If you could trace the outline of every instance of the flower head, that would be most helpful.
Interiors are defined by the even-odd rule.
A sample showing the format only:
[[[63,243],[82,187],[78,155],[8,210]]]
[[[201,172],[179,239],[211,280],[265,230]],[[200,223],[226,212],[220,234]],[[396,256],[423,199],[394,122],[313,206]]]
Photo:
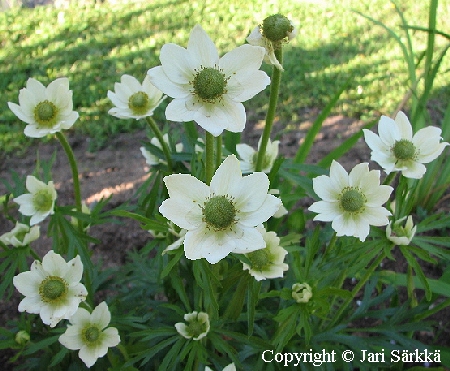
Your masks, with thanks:
[[[120,337],[116,328],[112,327],[108,327],[111,317],[107,304],[102,302],[90,313],[83,308],[79,308],[75,314],[70,319],[70,324],[64,334],[60,335],[59,342],[68,349],[73,350],[79,350],[78,354],[81,360],[85,363],[88,368],[94,365],[97,359],[103,357],[107,352],[109,347],[116,347],[120,342]]]
[[[209,317],[207,313],[194,311],[194,312],[184,315],[184,318],[187,323],[176,323],[175,327],[179,334],[188,339],[192,339],[196,341],[201,339],[206,336],[210,329]]]
[[[159,158],[146,149],[143,145],[142,147],[140,147],[141,152],[145,159],[147,164],[150,166],[156,165],[160,163],[165,163],[165,160]],[[151,144],[157,147],[162,150],[162,147],[160,142],[158,138],[155,137],[150,140]],[[181,143],[177,143],[176,146],[176,152],[182,152],[183,150],[183,144]],[[163,136],[163,141],[169,145],[169,140],[168,135],[166,132]]]
[[[313,295],[312,290],[309,284],[305,283],[296,283],[292,285],[292,298],[298,303],[306,303],[310,300]]]
[[[397,245],[409,245],[415,234],[416,230],[416,226],[414,226],[411,215],[407,216],[409,217],[404,217],[390,224],[386,228],[386,235],[388,239]],[[403,222],[406,220],[406,223]]]
[[[71,127],[78,118],[78,113],[73,111],[72,92],[69,88],[69,82],[68,78],[59,78],[51,82],[46,89],[42,83],[30,77],[26,84],[26,88],[21,89],[19,93],[19,105],[14,103],[8,102],[8,106],[18,118],[28,124],[24,131],[26,136],[34,138],[41,138],[48,134],[52,134]]]
[[[241,169],[243,173],[250,173],[255,171],[256,164],[257,160],[258,152],[254,150],[251,146],[243,143],[236,144],[236,150],[240,158]],[[279,141],[277,140],[272,143],[269,138],[267,145],[265,155],[263,159],[262,172],[269,173],[278,155],[279,151]],[[258,143],[258,150],[259,150],[261,143],[261,137]]]
[[[212,264],[216,263],[232,252],[244,254],[256,250],[264,248],[266,244],[263,237],[256,227],[266,221],[279,209],[281,201],[273,195],[268,194],[269,186],[269,181],[266,174],[258,172],[242,177],[239,162],[234,155],[229,155],[216,171],[209,186],[189,174],[177,174],[166,176],[164,180],[170,197],[164,201],[159,209],[163,216],[170,220],[179,227],[187,230],[184,242],[184,246],[186,257],[192,260],[205,258]]]
[[[280,246],[280,240],[275,232],[268,232],[260,225],[258,229],[262,235],[267,246],[263,249],[258,250],[245,254],[251,265],[244,263],[243,266],[243,270],[249,270],[249,272],[257,281],[275,278],[282,278],[284,271],[288,270],[288,265],[283,262],[286,255],[287,255],[287,251]]]
[[[355,236],[363,242],[369,233],[370,225],[381,226],[389,223],[388,218],[390,212],[381,205],[387,201],[393,189],[392,187],[385,185],[380,185],[380,172],[376,170],[369,171],[367,163],[362,163],[355,166],[349,175],[338,162],[333,161],[330,170],[330,176],[321,175],[313,179],[313,190],[323,200],[313,203],[308,210],[318,213],[313,220],[331,221],[333,229],[337,232],[337,236]]]
[[[33,241],[37,240],[40,234],[39,230],[39,226],[28,227],[28,225],[19,223],[17,222],[15,227],[9,232],[7,232],[0,237],[0,241],[7,245],[11,245],[15,247],[24,246],[28,245]]]
[[[54,206],[57,195],[56,190],[52,181],[49,181],[47,185],[33,176],[27,176],[26,181],[26,189],[31,193],[27,194],[24,194],[13,199],[13,201],[19,204],[19,211],[24,215],[31,216],[30,225],[33,225],[38,223],[45,219],[48,215],[52,215],[54,212]]]
[[[83,271],[83,266],[80,257],[78,256],[66,263],[62,257],[51,250],[43,257],[42,263],[36,259],[31,266],[30,271],[20,273],[13,278],[13,283],[17,290],[26,297],[20,303],[18,308],[19,312],[26,312],[34,314],[39,314],[44,323],[53,327],[62,319],[68,319],[77,311],[79,303],[86,299],[87,293],[85,286],[80,283]]]
[[[121,78],[121,83],[115,83],[115,92],[108,91],[108,97],[114,105],[114,107],[110,109],[108,113],[122,119],[133,118],[137,120],[148,116],[152,116],[155,109],[161,102],[164,98],[163,93],[152,84],[148,76],[145,77],[142,85],[135,77],[124,74]]]
[[[449,143],[445,142],[441,142],[441,129],[431,126],[421,129],[413,136],[412,131],[412,127],[406,115],[400,111],[396,116],[394,120],[386,116],[382,116],[379,122],[377,135],[369,130],[363,128],[366,143],[371,148],[371,159],[379,164],[385,171],[388,174],[395,171],[401,171],[403,175],[408,178],[420,179],[426,173],[426,168],[423,164],[431,162],[438,157]]]
[[[244,128],[246,120],[245,110],[242,102],[246,101],[264,89],[269,84],[270,80],[266,73],[259,70],[265,53],[263,48],[247,45],[240,46],[219,58],[218,52],[213,42],[200,26],[196,25],[192,31],[186,48],[170,43],[163,46],[160,53],[161,66],[154,67],[148,71],[152,83],[166,94],[174,99],[166,108],[166,119],[184,122],[193,120],[216,137],[225,129],[234,132],[241,132]]]

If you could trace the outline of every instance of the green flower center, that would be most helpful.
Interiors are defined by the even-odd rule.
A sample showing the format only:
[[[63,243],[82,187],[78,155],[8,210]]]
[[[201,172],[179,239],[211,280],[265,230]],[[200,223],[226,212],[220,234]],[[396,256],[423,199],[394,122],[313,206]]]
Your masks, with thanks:
[[[246,256],[249,260],[250,261],[251,269],[257,271],[265,271],[271,266],[273,258],[272,254],[270,254],[269,249],[267,246],[266,248],[258,250],[256,250],[250,253],[246,254]]]
[[[89,344],[95,343],[99,338],[101,332],[99,328],[95,326],[90,326],[83,329],[82,334],[82,338]]]
[[[65,280],[60,277],[54,276],[49,276],[40,283],[39,289],[39,293],[43,302],[54,302],[64,297],[68,289],[68,286]]]
[[[216,99],[220,98],[226,91],[227,80],[224,74],[219,70],[215,68],[204,68],[199,72],[198,72],[194,78],[193,82],[194,92],[199,98],[206,102],[210,103],[214,103]]]
[[[199,336],[203,333],[206,332],[206,324],[197,320],[192,320],[188,325],[186,329],[187,333],[194,338],[195,338]]]
[[[416,149],[414,145],[411,141],[405,139],[401,139],[401,140],[395,142],[395,143],[392,150],[393,150],[394,156],[399,160],[410,160],[414,158],[416,151]]]
[[[33,198],[33,204],[36,210],[42,212],[50,210],[52,207],[53,202],[53,198],[50,192],[46,189],[42,189],[35,193],[35,194]]]
[[[150,107],[150,100],[148,96],[145,92],[139,91],[139,92],[132,94],[129,98],[129,103],[128,101],[129,107],[134,115],[143,115],[147,112]]]
[[[203,210],[203,220],[207,223],[208,227],[210,227],[216,231],[224,230],[230,227],[235,222],[236,210],[232,201],[227,198],[227,196],[214,196],[205,203]]]
[[[57,107],[51,102],[46,100],[37,104],[34,110],[34,117],[39,127],[44,128],[52,128],[56,124],[58,111]]]
[[[358,190],[354,188],[348,187],[343,190],[340,200],[340,205],[345,211],[350,212],[357,212],[361,210],[365,204],[366,200],[365,196]]]
[[[289,36],[287,35],[293,31],[293,27],[289,19],[284,16],[280,14],[276,14],[268,17],[263,21],[262,28],[262,35],[273,42],[279,42]]]

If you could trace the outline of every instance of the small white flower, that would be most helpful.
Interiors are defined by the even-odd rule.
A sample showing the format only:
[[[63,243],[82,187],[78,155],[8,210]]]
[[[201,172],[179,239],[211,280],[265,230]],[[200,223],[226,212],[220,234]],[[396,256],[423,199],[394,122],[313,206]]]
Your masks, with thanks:
[[[164,98],[163,93],[152,84],[148,76],[145,77],[142,84],[134,77],[129,75],[124,74],[121,78],[121,82],[114,85],[115,92],[109,91],[107,94],[109,98],[115,106],[109,110],[109,114],[122,119],[133,118],[137,120],[148,116],[152,116],[155,109],[161,102]]]
[[[314,220],[331,221],[333,229],[337,232],[337,236],[355,236],[363,242],[369,233],[370,225],[381,226],[389,223],[388,217],[391,213],[381,205],[387,201],[393,189],[392,187],[385,185],[380,185],[380,172],[376,170],[369,171],[368,163],[362,163],[355,166],[349,175],[339,163],[333,160],[330,170],[330,176],[321,175],[313,179],[313,188],[315,192],[322,200],[314,203],[308,209],[319,214],[314,217]]]
[[[140,148],[141,152],[145,159],[147,164],[150,166],[152,166],[156,165],[160,163],[166,163],[166,161],[154,155],[143,146],[141,147]],[[150,140],[151,144],[157,147],[162,150],[162,147],[160,142],[158,138],[155,137]],[[177,143],[175,147],[176,152],[182,152],[183,150],[183,144],[181,143]],[[167,132],[163,135],[163,139],[166,144],[169,145],[169,141]]]
[[[363,128],[366,143],[371,148],[371,159],[376,162],[384,169],[387,174],[397,171],[401,171],[403,175],[408,178],[420,179],[426,173],[426,168],[423,164],[431,162],[438,157],[449,143],[445,142],[441,142],[441,129],[436,127],[431,126],[421,129],[413,136],[412,133],[412,127],[406,115],[400,111],[396,116],[394,120],[386,116],[382,116],[379,122],[377,135],[369,130]]]
[[[33,176],[27,176],[26,181],[26,189],[31,193],[27,194],[24,194],[13,199],[13,201],[19,204],[19,212],[27,216],[31,216],[30,225],[33,225],[38,223],[45,219],[48,215],[52,215],[54,212],[54,206],[57,195],[56,190],[52,181],[49,181],[47,185]]]
[[[196,341],[200,340],[206,336],[210,329],[209,317],[207,313],[194,311],[194,312],[184,315],[184,319],[189,324],[183,323],[176,323],[175,327],[179,334],[188,339],[192,339]]]
[[[82,203],[82,207],[81,211],[83,214],[90,215],[90,209],[84,201]],[[77,227],[78,223],[78,219],[75,217],[71,216],[70,220],[71,224],[75,227]],[[90,227],[90,225],[86,225],[84,228],[84,231],[87,231]],[[73,211],[76,211],[76,209],[73,209]]]
[[[404,217],[390,224],[386,228],[386,235],[389,240],[393,242],[397,245],[409,245],[415,234],[416,230],[416,226],[414,226],[411,215],[407,216],[409,217]],[[406,219],[406,223],[402,224]]]
[[[30,228],[28,225],[22,224],[17,222],[15,227],[9,232],[7,232],[0,237],[0,241],[7,245],[11,245],[15,247],[24,246],[28,245],[33,241],[37,240],[40,235],[39,226],[34,226]]]
[[[166,108],[166,116],[168,120],[184,122],[193,120],[214,136],[221,134],[224,129],[234,132],[243,132],[246,120],[245,108],[242,103],[263,90],[269,84],[270,80],[266,73],[259,70],[265,53],[264,48],[252,46],[247,44],[238,47],[219,58],[218,52],[214,44],[201,26],[197,25],[192,30],[186,49],[170,42],[163,46],[160,53],[161,66],[154,67],[148,71],[152,83],[166,94],[174,99]]]
[[[292,298],[298,303],[306,303],[311,299],[313,295],[312,290],[309,284],[305,283],[296,283],[292,285]]]
[[[282,278],[284,271],[288,271],[288,265],[283,262],[286,255],[287,255],[287,251],[280,246],[280,239],[275,232],[267,232],[263,226],[259,226],[258,229],[262,235],[266,244],[265,248],[251,252],[245,255],[250,262],[250,265],[243,262],[243,269],[248,271],[258,281],[267,279],[278,278]]]
[[[258,172],[242,177],[239,162],[234,155],[229,155],[216,171],[209,186],[188,174],[177,174],[166,176],[164,180],[170,197],[164,201],[159,209],[162,215],[173,222],[179,227],[187,230],[184,242],[185,255],[189,259],[193,260],[204,258],[210,263],[215,264],[232,252],[243,254],[256,250],[264,248],[266,244],[261,234],[256,227],[266,221],[279,209],[281,201],[272,195],[268,194],[269,186],[269,180],[266,174]]]
[[[236,371],[236,367],[235,367],[234,363],[232,363],[230,364],[224,368],[223,367],[223,371]],[[205,371],[212,371],[212,369],[210,367],[206,366],[205,369]]]
[[[79,350],[78,354],[80,358],[86,365],[89,368],[94,365],[98,358],[102,357],[108,352],[108,348],[117,346],[120,342],[120,338],[118,331],[115,327],[108,327],[111,317],[107,304],[102,302],[90,313],[83,308],[79,308],[75,314],[70,319],[70,324],[64,334],[60,335],[59,342],[68,349],[73,350]]]
[[[26,88],[21,89],[19,93],[19,105],[14,103],[8,102],[8,106],[18,118],[28,124],[24,131],[26,136],[34,138],[40,138],[53,133],[59,132],[63,129],[70,129],[78,117],[78,113],[73,111],[72,92],[69,88],[69,82],[68,78],[59,78],[51,82],[46,89],[42,83],[30,77],[26,84]]]
[[[258,151],[255,151],[252,147],[248,145],[243,143],[236,144],[236,150],[240,158],[241,169],[243,173],[250,173],[254,171],[256,166]],[[278,156],[279,150],[279,141],[277,140],[272,143],[269,138],[267,145],[265,156],[264,155],[262,166],[262,172],[269,173],[275,161]],[[259,150],[261,143],[261,137],[258,143],[258,150]]]
[[[17,290],[26,297],[20,303],[18,308],[19,312],[26,312],[34,314],[39,314],[44,323],[53,327],[63,319],[68,319],[77,311],[79,303],[86,299],[87,293],[85,286],[80,283],[83,271],[83,266],[80,257],[78,256],[66,263],[62,257],[51,250],[43,257],[42,263],[37,260],[33,262],[29,271],[20,273],[13,278],[13,283]]]

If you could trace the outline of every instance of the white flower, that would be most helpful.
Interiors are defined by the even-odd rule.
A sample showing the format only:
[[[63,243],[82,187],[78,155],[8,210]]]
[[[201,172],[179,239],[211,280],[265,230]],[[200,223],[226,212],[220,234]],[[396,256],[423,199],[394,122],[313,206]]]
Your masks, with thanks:
[[[84,201],[82,203],[82,207],[81,211],[83,214],[90,215],[91,211],[90,209]],[[75,217],[71,216],[70,221],[73,226],[76,227],[78,226],[78,219]],[[90,225],[85,225],[84,227],[84,231],[87,231],[90,227]],[[73,209],[73,211],[76,211],[76,209]]]
[[[189,174],[177,174],[166,176],[164,180],[170,197],[164,201],[159,209],[163,216],[172,221],[178,226],[187,230],[185,237],[184,246],[186,257],[192,260],[206,258],[208,262],[215,264],[232,252],[243,254],[252,251],[264,248],[266,244],[261,234],[256,227],[266,221],[279,209],[281,201],[273,195],[268,194],[269,182],[267,175],[261,172],[242,177],[239,162],[234,155],[229,155],[216,171],[209,186]]]
[[[310,300],[313,295],[312,290],[309,284],[305,283],[299,284],[301,283],[296,283],[292,285],[292,298],[298,303],[306,303]]]
[[[51,250],[43,257],[42,263],[37,260],[33,262],[29,271],[20,273],[13,278],[13,283],[17,290],[26,297],[20,303],[18,308],[19,312],[26,312],[34,314],[39,314],[44,323],[53,327],[62,319],[68,319],[77,311],[79,303],[86,299],[87,293],[85,286],[80,283],[83,271],[83,266],[80,257],[78,256],[66,263],[62,257]]]
[[[234,363],[232,363],[230,364],[224,368],[223,367],[223,371],[236,371],[236,367],[235,367]],[[206,366],[205,369],[205,371],[212,371],[212,369],[210,367]]]
[[[185,313],[184,318],[188,325],[185,323],[176,323],[175,327],[179,334],[188,339],[192,339],[196,341],[201,339],[206,336],[210,329],[209,317],[207,313],[194,311],[192,313],[186,314]]]
[[[51,82],[46,89],[42,83],[30,77],[26,84],[26,88],[21,89],[19,93],[19,105],[14,103],[8,102],[8,106],[18,118],[28,124],[24,131],[26,136],[34,138],[40,138],[63,130],[62,129],[70,129],[78,117],[78,113],[73,111],[72,92],[69,88],[69,82],[68,78],[59,78]]]
[[[404,217],[390,224],[386,228],[386,235],[389,240],[393,242],[397,245],[409,245],[415,234],[416,230],[416,226],[414,226],[411,215],[407,216],[409,217]],[[402,225],[405,220],[407,221]]]
[[[148,76],[145,77],[142,85],[135,77],[124,74],[121,78],[121,82],[114,85],[115,92],[108,91],[107,96],[115,106],[108,111],[109,114],[122,119],[133,118],[137,120],[148,116],[152,116],[155,109],[161,102],[164,98],[163,93],[152,84]]]
[[[243,263],[243,269],[248,271],[258,281],[267,279],[278,278],[283,278],[283,272],[288,270],[288,265],[283,262],[286,255],[287,255],[287,251],[280,246],[280,239],[275,232],[267,232],[261,225],[257,228],[262,235],[266,243],[266,248],[251,252],[245,255],[250,262],[250,265]]]
[[[83,308],[79,308],[75,314],[70,319],[70,324],[64,334],[60,335],[59,342],[68,349],[73,350],[79,350],[78,354],[80,358],[86,365],[89,368],[94,365],[97,359],[103,357],[107,352],[109,347],[116,347],[120,342],[120,337],[116,328],[112,327],[108,327],[111,317],[107,304],[102,302],[90,313]]]
[[[256,166],[258,151],[255,151],[252,147],[248,145],[243,143],[236,144],[236,150],[240,158],[241,169],[243,173],[250,173],[254,171]],[[265,155],[263,159],[262,168],[262,172],[269,173],[278,155],[279,151],[279,142],[278,140],[271,142],[269,138],[267,144],[266,151]],[[259,150],[261,143],[261,137],[258,143],[258,150]]]
[[[266,73],[259,70],[265,53],[264,48],[247,45],[243,45],[238,47],[219,58],[218,52],[213,42],[200,26],[196,25],[191,32],[187,49],[171,43],[163,45],[160,54],[161,65],[148,70],[152,83],[166,94],[175,99],[166,107],[166,116],[168,120],[185,122],[193,120],[214,136],[221,134],[224,129],[234,132],[241,132],[244,128],[246,120],[245,108],[242,103],[263,90],[269,84],[270,80]]]
[[[52,215],[54,212],[54,206],[57,195],[56,190],[52,181],[49,181],[47,185],[33,176],[27,176],[26,181],[26,189],[31,193],[21,195],[13,199],[13,201],[19,204],[19,212],[27,216],[31,216],[30,225],[33,225],[38,223],[45,219],[48,215]]]
[[[24,246],[28,245],[33,241],[37,240],[40,235],[39,226],[34,226],[30,228],[29,226],[21,223],[17,222],[14,228],[9,232],[7,232],[0,237],[0,241],[7,245],[11,245],[15,247]]]
[[[380,185],[380,172],[376,170],[369,171],[368,163],[362,163],[355,166],[349,175],[339,163],[333,160],[330,170],[330,176],[321,175],[313,179],[313,190],[323,200],[313,203],[308,210],[318,213],[313,220],[331,221],[333,229],[337,232],[337,236],[355,236],[363,242],[369,233],[370,225],[381,226],[389,223],[388,217],[391,213],[381,205],[387,201],[393,189],[392,187],[385,185]]]
[[[160,163],[166,163],[166,161],[154,155],[143,146],[141,147],[140,148],[141,152],[145,159],[147,164],[150,166],[156,165]],[[150,141],[151,144],[157,147],[162,150],[162,147],[160,142],[158,138],[154,137]],[[183,144],[181,143],[177,143],[175,148],[177,153],[178,152],[182,152],[183,150]],[[163,141],[169,145],[169,143],[168,135],[166,132],[163,136]]]
[[[363,128],[366,143],[371,148],[371,159],[376,162],[384,169],[387,174],[397,171],[401,171],[403,175],[408,178],[420,179],[426,173],[426,168],[423,164],[431,162],[438,157],[449,143],[445,142],[441,142],[441,129],[431,126],[421,129],[413,136],[412,133],[412,127],[406,115],[400,111],[396,116],[394,120],[386,116],[382,116],[379,122],[377,135],[369,130]]]

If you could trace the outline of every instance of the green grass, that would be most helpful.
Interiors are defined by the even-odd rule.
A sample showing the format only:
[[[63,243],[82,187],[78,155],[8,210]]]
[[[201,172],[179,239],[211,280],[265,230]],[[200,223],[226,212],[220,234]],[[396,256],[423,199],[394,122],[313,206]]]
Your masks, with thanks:
[[[24,126],[7,107],[7,101],[17,102],[18,92],[32,76],[46,85],[57,77],[68,76],[74,94],[74,107],[81,115],[73,130],[92,139],[93,147],[105,145],[112,134],[143,127],[143,123],[132,120],[120,120],[106,114],[111,106],[106,94],[125,72],[142,80],[148,69],[159,64],[159,50],[164,43],[171,42],[186,46],[190,29],[199,22],[215,42],[222,54],[243,43],[253,27],[268,15],[278,12],[285,14],[299,25],[299,36],[285,50],[285,72],[283,76],[278,117],[286,127],[295,128],[305,107],[323,107],[346,80],[351,76],[351,84],[336,108],[337,113],[365,119],[381,114],[391,114],[408,90],[407,68],[398,45],[382,28],[353,12],[352,7],[385,23],[401,34],[400,19],[388,0],[317,0],[275,1],[259,0],[205,1],[158,0],[119,5],[97,6],[60,10],[49,7],[40,7],[33,9],[13,9],[0,14],[0,32],[2,36],[0,54],[0,150],[9,151],[31,142],[21,133]],[[450,101],[449,74],[450,64],[448,56],[444,61],[434,87],[433,96],[439,111]],[[428,1],[405,0],[401,2],[401,8],[410,25],[427,26]],[[246,103],[252,120],[263,117],[267,104],[268,90]],[[450,28],[450,8],[441,1],[437,29],[448,33]],[[418,56],[425,49],[426,33],[417,31],[414,35],[414,46]],[[436,49],[441,50],[447,40],[437,35]],[[163,106],[156,115],[157,120],[163,120]],[[269,66],[264,66],[265,71],[271,72]]]

